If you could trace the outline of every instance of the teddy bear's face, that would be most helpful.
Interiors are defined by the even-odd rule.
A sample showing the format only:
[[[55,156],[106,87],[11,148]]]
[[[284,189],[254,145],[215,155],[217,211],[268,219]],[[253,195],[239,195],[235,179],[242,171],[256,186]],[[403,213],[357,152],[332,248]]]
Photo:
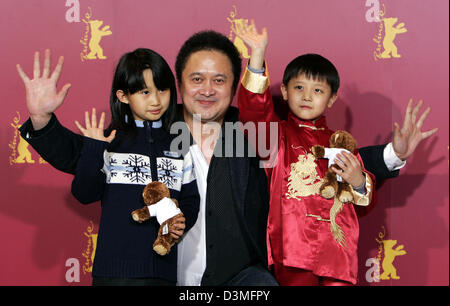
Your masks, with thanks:
[[[144,202],[148,205],[150,205],[158,202],[164,198],[165,197],[170,198],[170,192],[166,185],[160,182],[152,182],[147,185],[144,189],[143,194]]]
[[[347,132],[343,131],[338,131],[333,134],[330,139],[330,147],[333,148],[344,148],[353,153],[357,146],[356,142],[352,135]]]

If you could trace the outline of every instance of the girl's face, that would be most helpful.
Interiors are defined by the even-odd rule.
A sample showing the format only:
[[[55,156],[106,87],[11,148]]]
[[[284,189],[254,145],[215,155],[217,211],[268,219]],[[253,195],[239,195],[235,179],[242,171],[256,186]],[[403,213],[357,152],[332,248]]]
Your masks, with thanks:
[[[129,104],[130,108],[135,120],[147,121],[146,120],[152,121],[159,120],[166,110],[168,109],[170,101],[170,88],[162,91],[157,88],[154,83],[152,71],[151,69],[147,69],[142,72],[147,87],[133,94],[126,95],[122,90],[118,90],[116,94],[119,100],[123,103]]]

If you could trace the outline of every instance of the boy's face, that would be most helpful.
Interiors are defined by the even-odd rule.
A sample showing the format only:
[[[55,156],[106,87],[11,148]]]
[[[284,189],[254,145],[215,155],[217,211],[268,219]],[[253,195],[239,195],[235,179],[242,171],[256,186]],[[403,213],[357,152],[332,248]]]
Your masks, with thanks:
[[[282,84],[281,88],[283,99],[287,101],[290,109],[297,117],[303,120],[314,120],[320,117],[325,111],[328,106],[329,109],[333,105],[337,98],[337,94],[332,94],[331,88],[326,81],[315,80],[307,78],[304,74],[300,74],[295,77],[290,79],[287,85]]]

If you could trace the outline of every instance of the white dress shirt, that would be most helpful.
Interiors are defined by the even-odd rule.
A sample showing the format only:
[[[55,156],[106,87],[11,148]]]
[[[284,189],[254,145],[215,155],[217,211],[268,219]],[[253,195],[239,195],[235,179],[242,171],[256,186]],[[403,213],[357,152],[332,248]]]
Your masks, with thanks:
[[[391,141],[385,148],[383,153],[384,161],[389,171],[393,171],[398,170],[402,168],[406,165],[406,161],[401,160],[395,153],[394,151],[392,142]]]
[[[184,235],[178,246],[178,257],[177,280],[177,286],[200,286],[203,274],[206,268],[206,239],[205,218],[207,183],[207,178],[209,166],[201,150],[197,144],[193,144],[189,150],[192,157],[200,199],[200,206],[197,220],[193,227]]]

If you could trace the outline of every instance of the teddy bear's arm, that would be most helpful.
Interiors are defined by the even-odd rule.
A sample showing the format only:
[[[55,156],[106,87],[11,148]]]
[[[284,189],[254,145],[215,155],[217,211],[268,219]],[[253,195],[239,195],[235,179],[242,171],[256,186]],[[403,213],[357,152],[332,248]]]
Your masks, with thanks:
[[[325,148],[323,146],[319,145],[315,145],[311,147],[311,151],[315,158],[318,159],[324,158],[325,152]]]
[[[132,212],[132,217],[134,221],[141,223],[149,219],[150,218],[150,214],[147,206],[144,207],[136,210]]]

